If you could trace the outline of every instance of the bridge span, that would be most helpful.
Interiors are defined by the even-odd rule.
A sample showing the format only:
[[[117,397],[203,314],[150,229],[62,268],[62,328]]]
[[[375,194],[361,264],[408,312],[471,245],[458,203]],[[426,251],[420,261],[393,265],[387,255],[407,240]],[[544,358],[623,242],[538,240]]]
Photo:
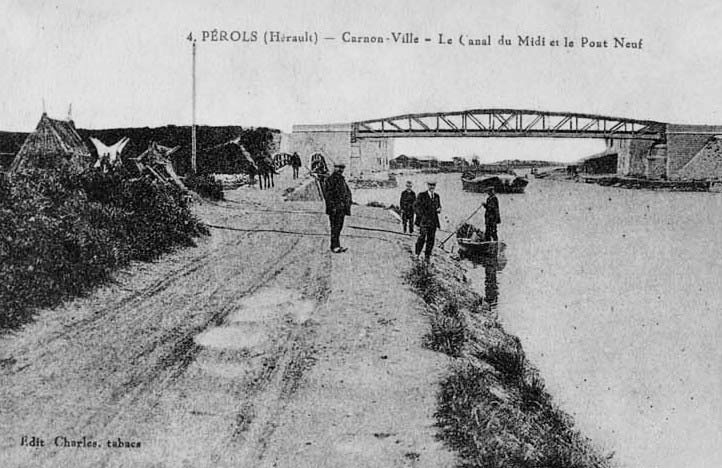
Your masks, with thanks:
[[[356,122],[352,124],[354,138],[395,137],[545,137],[568,138],[626,138],[659,140],[664,132],[664,124],[660,122],[587,114],[508,109],[476,109],[461,111],[402,115],[398,116]]]
[[[617,154],[617,173],[623,175],[673,179],[684,177],[686,167],[711,140],[722,135],[722,126],[674,124],[656,121],[578,113],[495,108],[457,111],[410,114],[337,124],[319,125],[294,125],[289,147],[307,160],[312,155],[322,155],[330,164],[343,161],[348,167],[350,176],[362,176],[371,172],[388,170],[388,163],[394,156],[393,140],[397,138],[457,137],[468,138],[597,138],[606,142],[606,153]]]

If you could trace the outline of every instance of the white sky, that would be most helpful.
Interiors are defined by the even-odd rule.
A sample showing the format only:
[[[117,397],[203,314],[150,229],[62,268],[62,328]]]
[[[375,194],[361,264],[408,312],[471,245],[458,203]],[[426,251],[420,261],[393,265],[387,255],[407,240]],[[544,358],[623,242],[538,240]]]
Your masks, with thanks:
[[[198,122],[213,125],[269,126],[289,131],[292,124],[344,122],[408,113],[500,107],[593,113],[684,123],[722,124],[722,2],[714,1],[456,1],[217,1],[28,1],[0,0],[0,65],[0,130],[29,131],[37,124],[44,96],[49,114],[63,117],[70,101],[77,126],[95,128],[191,123],[190,45],[185,35],[211,29],[301,32],[308,31],[339,37],[343,31],[389,36],[392,30],[436,38],[439,32],[455,37],[462,33],[481,37],[525,34],[557,37],[611,39],[614,35],[644,40],[642,50],[493,47],[466,48],[428,44],[412,47],[399,45],[361,46],[327,42],[317,45],[274,45],[207,42],[198,44]],[[532,158],[550,154],[571,160],[601,149],[600,142],[508,139],[444,140],[434,142],[397,140],[397,152],[449,154],[456,153]]]

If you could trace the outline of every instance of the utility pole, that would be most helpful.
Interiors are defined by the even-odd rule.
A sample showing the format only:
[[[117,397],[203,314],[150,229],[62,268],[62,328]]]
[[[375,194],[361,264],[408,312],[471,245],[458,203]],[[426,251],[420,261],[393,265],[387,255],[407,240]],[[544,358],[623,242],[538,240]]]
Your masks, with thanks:
[[[197,152],[196,129],[196,41],[193,39],[192,46],[192,137],[191,160],[191,169],[193,174],[197,174]]]

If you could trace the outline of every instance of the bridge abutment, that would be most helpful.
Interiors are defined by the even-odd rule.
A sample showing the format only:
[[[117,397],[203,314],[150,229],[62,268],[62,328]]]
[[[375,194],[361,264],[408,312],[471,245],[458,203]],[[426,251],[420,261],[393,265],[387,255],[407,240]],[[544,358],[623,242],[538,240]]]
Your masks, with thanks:
[[[306,166],[310,167],[310,157],[315,154],[321,154],[329,166],[340,162],[347,166],[347,174],[352,177],[359,177],[372,172],[386,171],[390,160],[393,159],[394,153],[393,138],[360,138],[352,143],[352,124],[330,124],[328,125],[294,125],[290,138],[290,152],[297,152]]]
[[[667,154],[668,154],[666,167],[667,177],[672,180],[678,179],[682,178],[680,174],[687,164],[706,146],[709,141],[717,135],[722,135],[722,126],[684,125],[668,124],[666,133],[667,145]]]
[[[607,141],[607,145],[610,150],[616,152],[618,156],[617,163],[617,173],[624,176],[639,177],[646,176],[648,164],[647,160],[651,149],[657,142],[650,140],[622,139],[612,139]]]
[[[685,178],[683,170],[702,149],[717,135],[722,135],[722,126],[685,125],[671,124],[666,124],[664,138],[657,141],[636,139],[607,139],[608,149],[618,154],[618,162],[617,171],[619,175],[635,177],[645,177],[651,179],[660,179],[679,180]]]

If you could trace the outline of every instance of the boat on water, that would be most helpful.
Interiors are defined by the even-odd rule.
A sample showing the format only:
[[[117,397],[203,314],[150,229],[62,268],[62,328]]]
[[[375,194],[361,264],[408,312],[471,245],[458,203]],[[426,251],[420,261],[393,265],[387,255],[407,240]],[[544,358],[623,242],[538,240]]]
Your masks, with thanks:
[[[456,230],[456,238],[459,249],[459,255],[467,257],[481,257],[497,255],[503,243],[496,241],[486,241],[483,231],[470,224],[465,223]]]
[[[498,254],[500,248],[502,243],[498,241],[475,241],[468,239],[463,239],[456,239],[459,246],[459,252],[460,256],[473,258],[478,257],[494,256]]]
[[[466,172],[461,176],[462,184],[462,189],[465,191],[481,193],[485,191],[488,187],[493,187],[497,193],[523,193],[529,182],[527,178],[518,176],[513,173],[480,173]]]

